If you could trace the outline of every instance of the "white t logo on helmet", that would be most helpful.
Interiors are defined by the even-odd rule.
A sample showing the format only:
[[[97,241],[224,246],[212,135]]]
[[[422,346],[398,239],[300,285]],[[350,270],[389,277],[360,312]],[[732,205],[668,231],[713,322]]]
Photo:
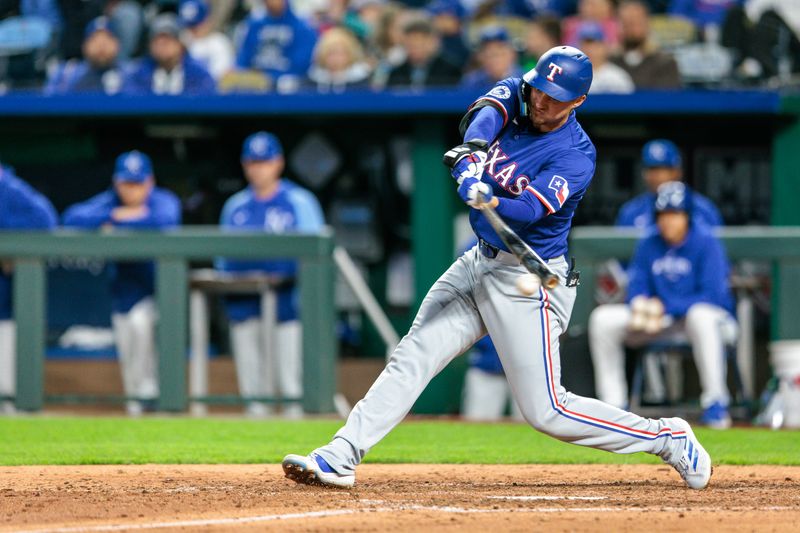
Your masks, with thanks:
[[[546,77],[547,80],[553,82],[554,80],[554,76],[558,74],[561,74],[563,71],[562,67],[559,66],[554,63],[551,62],[548,66],[549,70],[550,68],[550,73]]]

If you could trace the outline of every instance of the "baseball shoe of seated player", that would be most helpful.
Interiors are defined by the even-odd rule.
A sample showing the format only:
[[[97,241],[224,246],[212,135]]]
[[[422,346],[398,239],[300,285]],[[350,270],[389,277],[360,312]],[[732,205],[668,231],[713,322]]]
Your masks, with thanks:
[[[713,404],[704,409],[701,419],[702,424],[712,429],[726,429],[730,428],[732,424],[732,420],[728,410],[727,406],[719,402],[714,402]]]
[[[281,463],[286,477],[296,482],[301,484],[336,487],[339,488],[352,488],[355,483],[355,474],[340,474],[333,470],[322,457],[313,453],[307,456],[303,456],[292,454],[286,456]]]
[[[700,443],[694,434],[689,423],[680,418],[673,418],[672,423],[673,427],[685,432],[685,438],[677,438],[673,439],[675,449],[669,451],[661,456],[664,461],[674,467],[689,488],[698,490],[703,489],[708,485],[713,470],[710,456]]]

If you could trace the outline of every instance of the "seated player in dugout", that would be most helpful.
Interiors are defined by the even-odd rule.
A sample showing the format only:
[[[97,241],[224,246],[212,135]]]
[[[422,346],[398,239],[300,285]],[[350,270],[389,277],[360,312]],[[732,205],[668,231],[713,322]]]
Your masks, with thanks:
[[[156,309],[154,299],[154,266],[151,261],[141,262],[119,262],[111,265],[112,324],[120,365],[128,415],[135,416],[152,409],[159,394],[158,373],[158,360],[155,345]],[[181,224],[181,206],[176,194],[156,186],[151,159],[139,150],[121,154],[116,161],[111,188],[85,201],[69,207],[61,218],[64,226],[91,229],[155,230],[175,227]]]
[[[702,424],[719,429],[730,427],[731,421],[728,411],[729,395],[726,383],[726,365],[725,346],[734,342],[738,333],[733,313],[734,301],[728,284],[729,266],[722,243],[709,232],[707,226],[694,221],[692,191],[681,182],[668,182],[659,187],[654,203],[657,231],[643,238],[638,244],[628,269],[629,279],[627,303],[601,305],[591,313],[589,323],[589,339],[598,399],[622,409],[629,402],[625,374],[624,349],[625,343],[638,344],[684,334],[690,342],[701,385]]]
[[[682,158],[679,148],[672,142],[665,139],[654,139],[645,144],[642,150],[641,162],[643,169],[642,175],[647,191],[628,201],[621,207],[616,220],[616,226],[633,226],[639,228],[648,228],[655,223],[654,210],[656,192],[660,185],[669,182],[679,182],[683,179],[682,164]],[[711,227],[723,226],[723,219],[717,208],[711,200],[697,192],[691,192],[691,210],[694,223],[701,223]]]
[[[234,296],[226,298],[226,309],[230,322],[231,342],[241,397],[247,398],[246,414],[257,417],[274,414],[271,405],[256,400],[263,398],[278,398],[293,399],[302,397],[302,334],[298,305],[298,292],[295,285],[297,262],[285,259],[245,260],[218,259],[215,266],[221,271],[239,274],[255,273],[272,275],[280,280],[277,296],[277,321],[274,339],[267,339],[261,320],[261,299],[257,296]],[[223,228],[278,233],[317,233],[324,227],[324,220],[319,203],[312,193],[282,176],[285,165],[282,146],[277,137],[264,131],[249,136],[244,142],[241,155],[241,165],[249,186],[228,199],[223,207],[220,224]],[[302,406],[298,403],[283,403],[282,415],[292,419],[303,415]],[[267,349],[268,344],[275,349]]]
[[[58,220],[56,211],[48,199],[17,176],[11,168],[0,164],[0,231],[49,230],[56,226]],[[15,410],[12,400],[16,393],[16,328],[12,310],[12,284],[13,262],[0,259],[0,414],[12,414]]]

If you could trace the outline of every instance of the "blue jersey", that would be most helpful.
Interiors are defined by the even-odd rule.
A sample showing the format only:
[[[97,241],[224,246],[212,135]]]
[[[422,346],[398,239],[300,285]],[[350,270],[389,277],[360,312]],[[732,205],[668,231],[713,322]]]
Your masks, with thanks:
[[[658,297],[664,305],[666,314],[679,318],[684,317],[691,306],[701,302],[712,304],[733,312],[734,301],[728,284],[729,265],[722,243],[702,225],[692,225],[685,241],[677,246],[669,246],[657,232],[639,241],[629,267],[628,302],[636,296]]]
[[[624,203],[620,209],[616,222],[616,226],[631,226],[639,228],[648,228],[655,223],[654,207],[655,203],[655,193],[646,192]],[[692,219],[694,223],[702,224],[708,227],[717,227],[725,224],[719,211],[712,201],[700,194],[693,191],[691,195],[692,203],[691,207],[692,213]]]
[[[503,199],[521,200],[531,207],[531,212],[545,210],[547,215],[538,219],[515,221],[505,219],[509,226],[545,260],[567,254],[567,238],[575,210],[590,184],[595,169],[596,149],[572,113],[564,125],[550,133],[540,133],[530,125],[519,78],[509,78],[498,83],[489,93],[478,99],[471,109],[482,102],[496,106],[503,115],[503,128],[490,145],[482,181],[489,183],[502,205]],[[499,249],[507,250],[500,239],[479,211],[472,208],[470,212],[470,222],[477,236]]]
[[[216,93],[216,84],[212,76],[201,64],[186,53],[182,61],[183,74],[180,86],[170,87],[168,91],[161,91],[166,94],[199,95],[208,95]],[[156,94],[154,83],[155,74],[159,69],[155,61],[148,57],[132,65],[127,71],[123,81],[122,94],[138,96]]]
[[[243,24],[243,36],[237,55],[237,64],[240,68],[262,70],[274,79],[286,74],[304,77],[311,65],[313,51],[317,40],[317,35],[310,25],[295,15],[287,2],[283,15],[277,17],[266,14],[251,15]]]
[[[57,214],[49,200],[6,168],[0,166],[0,231],[9,230],[47,229],[54,227],[57,223]],[[11,318],[12,288],[11,276],[7,274],[0,267],[0,320],[6,320]]]
[[[152,191],[146,203],[149,212],[143,218],[127,221],[116,221],[112,219],[112,211],[122,204],[113,189],[99,194],[83,202],[73,205],[66,210],[62,218],[63,226],[93,229],[109,226],[130,229],[150,230],[171,228],[181,224],[181,208],[179,199],[170,191],[156,187]],[[127,313],[136,303],[154,293],[154,267],[152,262],[125,262],[112,265],[111,274],[112,283],[111,290],[113,311],[119,313]]]
[[[244,189],[227,200],[223,208],[220,224],[225,228],[240,230],[263,231],[270,233],[316,233],[324,226],[324,220],[320,206],[312,193],[288,180],[283,179],[280,183],[277,192],[268,199],[258,199],[251,188]],[[223,258],[216,261],[217,269],[227,272],[256,272],[277,275],[293,282],[296,275],[297,261],[280,259],[260,260],[236,260]],[[232,321],[241,321],[260,316],[260,298],[252,296],[239,296],[226,298],[226,305],[229,317]],[[282,322],[298,319],[297,294],[292,282],[278,292],[278,320]]]

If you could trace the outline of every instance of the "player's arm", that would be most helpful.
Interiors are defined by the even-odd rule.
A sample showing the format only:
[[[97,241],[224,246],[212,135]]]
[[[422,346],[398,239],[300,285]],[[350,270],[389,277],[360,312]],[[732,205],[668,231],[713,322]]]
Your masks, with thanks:
[[[153,202],[142,211],[142,215],[138,217],[121,220],[115,220],[115,226],[131,228],[139,228],[164,229],[180,225],[181,219],[181,209],[179,199],[170,193],[160,194],[154,192]]]
[[[650,272],[651,257],[648,251],[648,241],[645,239],[639,241],[635,249],[627,270],[628,274],[628,284],[626,298],[626,302],[629,303],[635,298],[639,296],[649,297],[653,293],[652,288]]]
[[[62,216],[62,224],[69,227],[92,228],[98,228],[103,225],[111,222],[111,214],[114,206],[111,200],[110,193],[104,193],[87,201],[76,204],[68,208]]]

